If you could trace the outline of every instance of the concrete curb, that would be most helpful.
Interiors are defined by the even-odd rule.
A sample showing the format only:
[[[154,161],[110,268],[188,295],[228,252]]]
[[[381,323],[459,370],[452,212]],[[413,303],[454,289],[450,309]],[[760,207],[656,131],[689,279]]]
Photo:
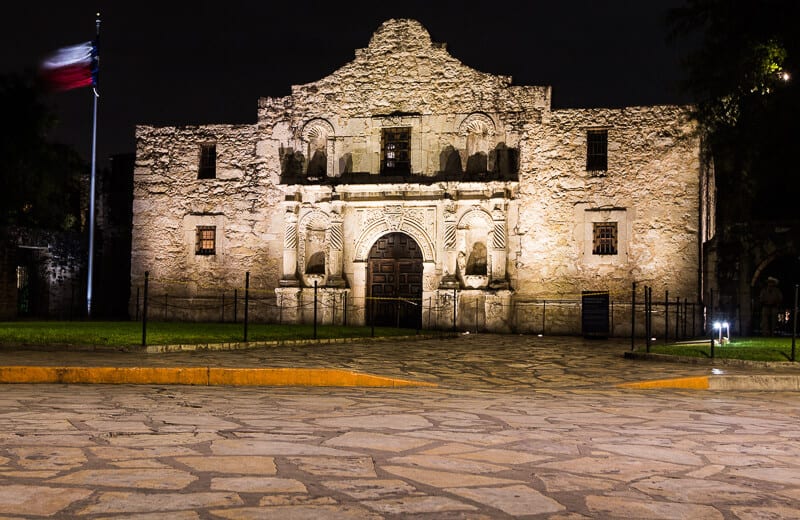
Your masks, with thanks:
[[[680,356],[643,352],[629,351],[622,354],[625,359],[666,362],[707,366],[720,366],[739,367],[758,368],[800,370],[800,362],[784,361],[756,361],[715,357],[711,358]]]
[[[0,371],[0,383],[49,383],[120,384],[161,384],[214,386],[218,385],[237,386],[303,386],[336,387],[438,387],[435,383],[378,376],[336,369],[310,368],[227,368],[205,367],[129,367],[1,366]]]
[[[622,355],[626,359],[677,363],[715,367],[739,367],[753,369],[759,369],[780,370],[784,372],[779,374],[725,374],[655,380],[618,384],[617,388],[642,389],[671,388],[679,389],[757,391],[800,391],[800,363],[788,361],[784,362],[770,362],[720,358],[700,358],[641,352],[626,352]]]
[[[679,389],[715,390],[755,391],[800,391],[800,375],[785,374],[767,375],[718,375],[691,377],[644,381],[618,384],[617,388],[644,389],[672,388]]]

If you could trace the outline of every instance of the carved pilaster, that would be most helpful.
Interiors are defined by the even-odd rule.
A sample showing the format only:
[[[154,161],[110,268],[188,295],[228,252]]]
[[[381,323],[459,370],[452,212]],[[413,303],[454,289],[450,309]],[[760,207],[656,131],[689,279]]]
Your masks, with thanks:
[[[280,282],[280,286],[299,286],[299,281],[297,275],[297,251],[298,241],[297,237],[298,233],[297,226],[297,209],[296,205],[286,206],[286,210],[284,214],[285,229],[284,236],[284,244],[282,274]]]
[[[457,268],[456,231],[456,206],[451,200],[445,203],[443,211],[444,230],[443,242],[445,253],[443,261],[444,275],[441,280],[440,287],[445,288],[451,288],[459,286],[456,274]]]
[[[345,282],[342,276],[343,242],[344,233],[342,217],[339,213],[332,213],[328,239],[328,278],[327,285],[330,287],[345,287]]]
[[[492,249],[489,253],[490,257],[490,286],[493,288],[506,288],[508,285],[506,279],[507,246],[506,233],[506,213],[498,203],[492,211],[493,226],[492,239]]]

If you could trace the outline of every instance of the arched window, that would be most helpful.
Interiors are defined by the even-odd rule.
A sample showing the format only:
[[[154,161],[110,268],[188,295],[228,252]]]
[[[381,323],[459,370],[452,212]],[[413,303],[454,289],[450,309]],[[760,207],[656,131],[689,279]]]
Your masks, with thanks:
[[[307,160],[306,177],[317,179],[323,178],[334,173],[328,171],[329,140],[334,136],[334,130],[331,124],[327,121],[323,119],[313,119],[305,124],[302,131],[302,139],[306,144],[306,154]]]

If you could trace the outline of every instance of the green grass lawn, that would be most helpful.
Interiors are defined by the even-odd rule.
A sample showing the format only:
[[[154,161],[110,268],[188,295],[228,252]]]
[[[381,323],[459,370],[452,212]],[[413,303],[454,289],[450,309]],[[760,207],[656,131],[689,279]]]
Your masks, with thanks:
[[[736,359],[756,361],[791,361],[791,345],[792,341],[790,337],[743,337],[737,338],[725,345],[716,345],[714,349],[714,357],[722,359]],[[651,345],[650,353],[664,354],[678,356],[710,358],[710,339],[691,342],[678,342],[665,345]],[[796,342],[796,359],[800,360],[800,338]]]
[[[0,344],[9,345],[110,345],[123,346],[142,345],[142,326],[140,322],[124,321],[107,322],[95,321],[24,321],[20,322],[0,322]],[[147,345],[177,344],[195,344],[243,341],[243,323],[147,322]],[[310,339],[314,337],[313,325],[282,325],[248,324],[248,341],[260,341]],[[372,335],[372,327],[317,326],[317,338],[347,338],[368,337]],[[375,336],[415,335],[416,330],[375,326]]]

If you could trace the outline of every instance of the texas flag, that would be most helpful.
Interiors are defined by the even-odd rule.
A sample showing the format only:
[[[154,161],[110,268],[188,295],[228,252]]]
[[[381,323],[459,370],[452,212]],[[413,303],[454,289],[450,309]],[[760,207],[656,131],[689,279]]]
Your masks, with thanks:
[[[97,86],[98,58],[96,43],[91,41],[59,49],[43,60],[40,67],[42,78],[52,90],[63,91],[86,86]]]

